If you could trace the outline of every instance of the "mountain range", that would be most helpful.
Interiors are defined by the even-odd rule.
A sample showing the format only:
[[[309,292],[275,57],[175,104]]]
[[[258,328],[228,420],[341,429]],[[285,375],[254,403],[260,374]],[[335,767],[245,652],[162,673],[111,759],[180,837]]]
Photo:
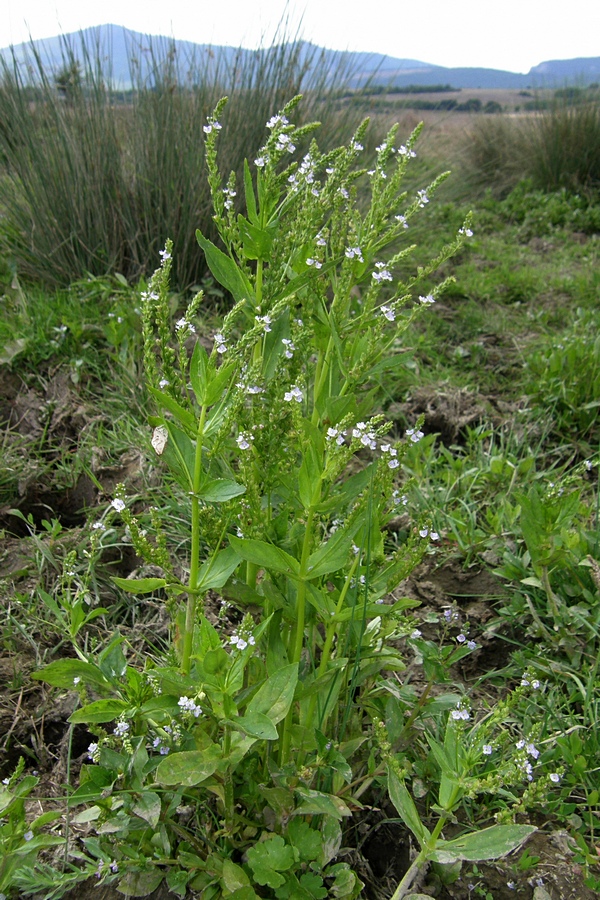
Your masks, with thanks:
[[[41,60],[45,68],[51,71],[60,70],[68,59],[78,59],[85,66],[84,60],[101,61],[104,74],[116,85],[127,90],[135,79],[151,77],[152,66],[166,54],[176,61],[177,71],[182,79],[197,71],[215,72],[218,66],[227,69],[270,51],[205,45],[159,36],[150,36],[115,25],[104,25],[86,29],[80,32],[27,42],[0,49],[0,59],[10,66],[29,67],[36,56]],[[600,57],[545,61],[533,67],[526,74],[494,69],[461,67],[449,68],[411,59],[399,59],[372,53],[326,50],[304,42],[300,48],[300,61],[316,72],[332,75],[341,69],[348,74],[345,82],[356,88],[369,84],[401,88],[410,85],[451,85],[457,88],[490,88],[535,89],[576,84],[582,86],[600,81]]]

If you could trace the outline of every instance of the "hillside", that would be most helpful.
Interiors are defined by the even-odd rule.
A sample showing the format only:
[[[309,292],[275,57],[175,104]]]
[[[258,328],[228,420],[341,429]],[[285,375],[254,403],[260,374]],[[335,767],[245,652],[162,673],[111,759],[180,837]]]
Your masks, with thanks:
[[[173,55],[181,79],[204,70],[211,78],[219,67],[228,72],[232,67],[243,65],[249,58],[267,51],[200,44],[158,36],[150,36],[115,25],[102,25],[79,32],[20,44],[0,49],[0,58],[12,66],[15,62],[20,69],[37,56],[52,70],[60,68],[66,60],[74,57],[84,63],[85,57],[102,60],[114,85],[127,89],[140,76],[145,79],[152,77],[153,66],[168,53]],[[531,68],[530,73],[517,73],[501,70],[469,67],[449,68],[411,59],[399,59],[371,53],[335,51],[321,48],[307,42],[302,45],[301,51],[307,66],[332,75],[341,69],[352,74],[349,80],[353,86],[360,87],[369,81],[373,84],[400,87],[416,83],[425,85],[450,84],[459,88],[497,88],[514,89],[562,86],[569,82],[585,85],[600,79],[600,58],[545,61]]]

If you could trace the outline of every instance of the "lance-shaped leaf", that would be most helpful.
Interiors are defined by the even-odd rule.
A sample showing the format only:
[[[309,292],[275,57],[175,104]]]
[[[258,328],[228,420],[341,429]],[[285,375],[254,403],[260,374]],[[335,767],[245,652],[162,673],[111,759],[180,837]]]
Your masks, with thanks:
[[[299,564],[297,560],[280,548],[262,541],[253,539],[241,539],[229,534],[229,541],[240,557],[263,568],[291,576],[297,575],[299,571]]]
[[[174,417],[181,424],[193,432],[197,430],[197,424],[195,416],[175,401],[173,397],[167,393],[150,386],[149,391],[157,401],[159,406],[169,411]]]
[[[419,845],[423,848],[431,837],[429,830],[422,823],[413,800],[405,786],[390,765],[387,769],[388,779],[388,791],[393,804],[406,826],[410,829],[417,839]]]
[[[204,592],[210,589],[218,589],[224,585],[238,565],[240,561],[240,556],[235,549],[231,547],[227,547],[213,556],[200,567],[198,578],[197,589]]]
[[[146,594],[163,588],[167,585],[167,581],[163,578],[156,577],[139,579],[127,579],[114,576],[112,580],[118,587],[127,592],[135,594]]]
[[[521,846],[531,834],[537,830],[535,826],[525,825],[495,825],[483,830],[464,835],[451,841],[438,841],[435,850],[430,854],[430,858],[439,863],[451,863],[457,860],[478,861],[501,858]]]
[[[246,489],[245,486],[238,483],[233,480],[218,478],[216,479],[207,479],[202,485],[199,494],[200,499],[210,502],[225,502],[244,493]]]
[[[197,229],[196,237],[199,244],[205,254],[208,266],[216,280],[231,293],[237,303],[238,302],[254,296],[253,288],[248,280],[232,259],[220,250]]]
[[[119,717],[129,705],[124,701],[112,699],[94,701],[77,710],[69,717],[68,721],[74,724],[102,723],[111,722]]]
[[[308,559],[307,568],[307,578],[313,579],[338,570],[344,566],[347,561],[356,528],[348,529],[340,529],[326,542],[321,545]]]
[[[241,716],[233,720],[224,720],[224,723],[245,734],[259,739],[268,740],[276,740],[278,737],[278,732],[272,720],[266,715],[259,713],[253,713],[246,716]]]
[[[93,686],[97,689],[107,689],[112,686],[97,666],[78,659],[63,659],[52,663],[40,670],[31,674],[34,679],[41,680],[53,686],[63,688],[72,688],[80,681],[87,685]]]
[[[292,703],[298,679],[298,664],[293,664],[285,666],[273,675],[268,677],[248,704],[245,715],[249,717],[259,714],[265,715],[275,724],[281,721],[287,714]]]

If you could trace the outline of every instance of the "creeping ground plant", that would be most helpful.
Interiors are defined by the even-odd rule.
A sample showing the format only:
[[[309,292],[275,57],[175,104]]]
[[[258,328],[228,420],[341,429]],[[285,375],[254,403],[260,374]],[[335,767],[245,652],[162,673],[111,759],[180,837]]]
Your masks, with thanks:
[[[362,886],[347,862],[337,860],[344,820],[361,806],[351,789],[355,780],[378,767],[370,752],[381,673],[403,672],[404,664],[394,639],[415,631],[407,611],[416,603],[393,592],[438,538],[428,521],[414,521],[405,542],[386,542],[388,524],[402,506],[401,463],[405,451],[422,438],[418,420],[399,436],[378,410],[377,383],[401,361],[401,335],[417,316],[434,314],[444,282],[429,292],[424,281],[471,236],[468,219],[435,260],[400,281],[397,270],[410,271],[412,225],[445,176],[409,196],[400,188],[420,129],[398,146],[395,126],[378,148],[372,169],[361,168],[366,121],[348,145],[322,155],[312,137],[316,124],[297,128],[290,122],[298,97],[267,122],[268,138],[254,161],[246,162],[241,184],[232,175],[224,181],[218,168],[221,101],[205,126],[207,162],[219,247],[198,231],[197,238],[213,277],[234,302],[209,341],[199,334],[202,293],[195,296],[172,328],[169,289],[173,245],[169,241],[143,299],[144,364],[154,410],[150,420],[156,462],[180,499],[180,514],[189,524],[189,543],[173,552],[161,527],[161,509],[140,510],[120,488],[105,519],[126,524],[137,552],[148,564],[148,577],[114,580],[122,590],[164,600],[171,617],[171,645],[164,654],[129,663],[121,635],[93,654],[73,639],[76,657],[51,663],[37,674],[49,684],[78,691],[81,704],[70,719],[95,734],[77,789],[68,798],[70,821],[83,830],[82,876],[93,874],[130,896],[147,896],[163,881],[177,897],[196,890],[205,898],[353,898]],[[430,838],[415,822],[395,767],[391,769],[392,797],[408,824],[433,854],[439,830]],[[439,804],[451,812],[458,796],[449,781]],[[208,617],[206,600],[221,602],[221,615]]]

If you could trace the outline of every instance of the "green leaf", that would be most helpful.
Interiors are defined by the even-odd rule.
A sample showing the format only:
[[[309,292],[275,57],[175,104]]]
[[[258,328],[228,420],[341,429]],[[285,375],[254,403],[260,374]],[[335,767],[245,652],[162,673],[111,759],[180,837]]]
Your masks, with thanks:
[[[198,403],[201,407],[206,404],[206,397],[210,380],[209,375],[209,360],[207,351],[199,340],[195,344],[190,363],[189,375],[191,384]]]
[[[153,869],[140,872],[128,871],[125,876],[121,879],[117,887],[117,891],[127,896],[136,897],[146,897],[154,891],[160,884],[163,878],[163,872],[157,869]]]
[[[75,688],[74,678],[78,678],[87,685],[106,690],[112,686],[97,666],[77,659],[62,659],[54,662],[36,672],[32,673],[32,678],[44,681],[53,686],[63,688]]]
[[[113,576],[112,581],[124,591],[135,594],[146,594],[163,588],[167,585],[167,581],[163,578],[157,578],[129,579]]]
[[[204,781],[216,771],[218,763],[221,757],[221,749],[215,744],[211,744],[208,748],[200,751],[184,751],[172,754],[161,761],[156,771],[156,779],[159,783],[167,785],[192,786],[199,784]]]
[[[69,717],[68,721],[73,724],[96,724],[110,722],[118,718],[124,711],[128,705],[125,701],[113,699],[97,700],[77,710]]]
[[[240,556],[235,549],[231,547],[227,547],[214,555],[200,567],[198,575],[197,589],[203,592],[213,589],[220,589],[227,581],[240,562]]]
[[[200,498],[208,502],[225,502],[246,492],[245,486],[231,480],[220,478],[215,479],[209,479],[203,483],[199,493]]]
[[[352,814],[345,802],[337,795],[325,793],[299,786],[296,789],[296,793],[301,798],[300,802],[294,811],[292,815],[305,815],[322,814],[334,817],[338,819]]]
[[[449,863],[457,860],[478,861],[501,858],[521,846],[529,836],[537,830],[535,826],[523,825],[495,825],[480,831],[471,833],[450,841],[438,841],[435,850],[430,854],[430,858],[441,863]]]
[[[297,818],[292,818],[288,825],[287,832],[288,839],[292,845],[298,852],[302,860],[308,862],[319,859],[322,851],[322,846],[323,838],[321,833],[313,828],[306,822]]]
[[[175,401],[173,397],[165,392],[150,386],[149,391],[158,403],[158,405],[172,414],[177,421],[194,433],[197,428],[197,424],[195,416]]]
[[[248,717],[258,714],[266,715],[275,724],[279,723],[287,714],[292,703],[298,679],[298,664],[293,664],[285,666],[273,675],[268,677],[264,684],[259,689],[247,706],[246,713]]]
[[[229,534],[229,541],[240,557],[263,568],[291,576],[297,575],[299,571],[299,564],[297,560],[280,548],[262,541],[253,539],[241,539]]]
[[[250,887],[250,881],[248,876],[244,870],[229,859],[223,859],[222,882],[228,893],[232,893],[246,887]]]
[[[309,557],[307,565],[308,576],[311,580],[326,574],[337,571],[346,564],[357,525],[350,529],[339,529],[328,541],[324,543]]]
[[[253,224],[242,216],[238,215],[238,226],[240,235],[244,245],[244,254],[249,259],[254,259],[267,260],[271,252],[273,241],[274,229],[265,229]]]
[[[161,808],[161,799],[159,795],[151,791],[144,791],[136,801],[132,808],[134,813],[149,823],[152,829],[156,829],[160,818]]]
[[[250,736],[265,740],[275,740],[279,737],[277,729],[271,719],[266,715],[259,713],[253,713],[246,716],[238,717],[234,720],[224,720],[226,724]]]
[[[246,207],[249,220],[257,226],[259,222],[253,184],[249,165],[247,159],[244,159],[244,183]]]
[[[298,475],[298,493],[305,510],[307,510],[318,502],[321,492],[322,460],[312,441],[304,451],[302,463]]]
[[[197,241],[204,252],[211,272],[217,281],[231,293],[236,302],[255,297],[251,284],[232,259],[220,250],[197,229],[196,234]]]
[[[236,363],[231,363],[227,365],[221,365],[212,375],[206,394],[205,402],[207,406],[211,406],[217,402],[221,397],[224,387],[231,377],[236,368]]]
[[[280,835],[271,835],[266,840],[251,847],[247,852],[248,863],[253,871],[254,879],[258,884],[275,888],[279,887],[285,883],[285,878],[280,873],[291,868],[294,863],[294,853],[292,848],[286,844]]]
[[[387,766],[388,784],[388,791],[393,804],[404,823],[414,834],[422,848],[424,847],[431,836],[430,831],[422,824],[413,800],[408,791],[391,766]]]

